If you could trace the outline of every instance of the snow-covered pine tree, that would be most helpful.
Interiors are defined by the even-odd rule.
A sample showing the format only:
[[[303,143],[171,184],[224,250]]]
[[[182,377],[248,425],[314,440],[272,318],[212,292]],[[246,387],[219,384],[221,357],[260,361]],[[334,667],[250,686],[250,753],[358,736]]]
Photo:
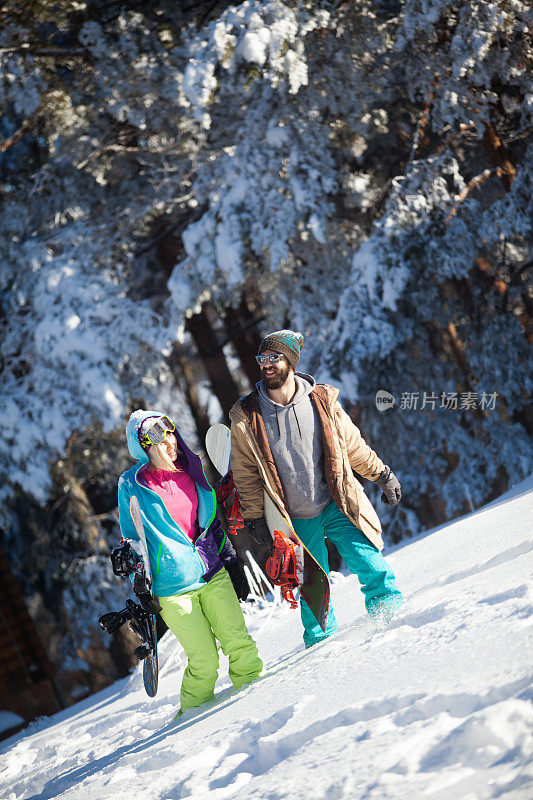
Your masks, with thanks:
[[[406,493],[405,508],[415,508],[424,523],[437,522],[478,505],[531,470],[531,447],[528,441],[526,409],[531,390],[532,359],[523,323],[518,322],[526,289],[518,270],[530,257],[532,212],[531,203],[531,115],[526,64],[532,60],[527,28],[530,13],[524,3],[404,3],[401,15],[394,21],[396,70],[402,70],[403,105],[421,108],[409,159],[402,173],[397,173],[385,210],[353,255],[352,268],[321,366],[345,384],[350,400],[359,404],[365,430],[401,476]],[[397,409],[384,415],[376,411],[374,396],[380,388],[396,394]],[[490,399],[495,392],[498,398],[493,408]],[[403,521],[412,528],[413,515]],[[459,395],[455,411],[453,395]]]
[[[531,302],[526,283],[531,231],[528,137],[531,133],[530,12],[527,3],[453,0],[359,0],[355,3],[282,0],[183,5],[162,0],[143,6],[39,1],[11,4],[0,33],[0,159],[3,211],[0,217],[2,390],[4,408],[2,513],[22,488],[44,505],[52,484],[48,465],[61,462],[75,431],[95,439],[87,458],[124,418],[133,402],[162,402],[194,437],[184,395],[175,389],[167,358],[184,334],[185,320],[205,299],[223,307],[239,304],[243,288],[252,286],[263,302],[264,329],[289,325],[307,334],[301,367],[339,384],[373,446],[391,462],[404,484],[406,499],[392,525],[393,536],[475,505],[531,468],[526,430],[530,367],[525,327]],[[498,393],[495,409],[399,408],[401,392],[443,393]],[[381,387],[399,394],[395,411],[377,415],[373,394]],[[156,250],[160,241],[173,242],[163,266]]]

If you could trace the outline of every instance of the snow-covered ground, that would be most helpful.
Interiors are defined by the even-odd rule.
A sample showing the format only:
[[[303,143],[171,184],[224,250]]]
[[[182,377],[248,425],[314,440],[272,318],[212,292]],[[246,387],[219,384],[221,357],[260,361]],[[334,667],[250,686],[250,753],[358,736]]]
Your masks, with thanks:
[[[533,477],[485,508],[397,548],[388,554],[407,602],[387,629],[378,633],[369,628],[356,578],[336,576],[332,592],[341,633],[309,651],[303,651],[298,613],[283,607],[264,610],[249,622],[270,673],[256,683],[232,694],[224,664],[215,703],[177,725],[173,722],[184,661],[170,633],[161,641],[161,681],[158,696],[151,701],[144,692],[139,668],[132,676],[50,718],[42,720],[1,744],[0,796],[6,800],[64,798],[146,800],[257,798],[287,800],[325,798],[468,800],[495,798],[523,800],[533,797],[533,714],[531,616],[532,607]]]

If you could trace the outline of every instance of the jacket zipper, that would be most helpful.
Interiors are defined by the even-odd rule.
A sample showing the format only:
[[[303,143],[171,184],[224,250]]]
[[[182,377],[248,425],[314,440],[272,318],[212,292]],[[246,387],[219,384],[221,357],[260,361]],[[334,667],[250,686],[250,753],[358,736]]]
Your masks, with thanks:
[[[217,507],[216,493],[210,484],[206,477],[204,468],[202,463],[201,463],[203,474],[207,484],[211,490],[211,496],[213,503],[213,511],[211,516],[208,522],[203,531],[198,538],[199,539],[204,537],[208,530],[216,515]],[[227,534],[224,530],[224,536],[221,544],[218,550],[219,555],[220,555],[225,544],[227,538]]]
[[[182,531],[180,527],[173,519],[164,501],[158,493],[148,487],[141,485],[137,479],[137,475],[143,465],[135,472],[135,483],[141,488],[153,493],[162,503],[167,513],[178,529],[179,532],[186,541],[192,548],[202,566],[204,576],[207,572],[207,569],[198,551],[194,542]],[[161,552],[161,542],[159,542],[158,555],[157,553],[156,575],[159,575]]]
[[[211,491],[211,496],[213,503],[213,509],[212,514],[203,531],[198,538],[203,538],[209,528],[215,517],[217,506],[216,498],[216,494],[206,477],[202,462],[201,463],[202,471],[207,485]]]

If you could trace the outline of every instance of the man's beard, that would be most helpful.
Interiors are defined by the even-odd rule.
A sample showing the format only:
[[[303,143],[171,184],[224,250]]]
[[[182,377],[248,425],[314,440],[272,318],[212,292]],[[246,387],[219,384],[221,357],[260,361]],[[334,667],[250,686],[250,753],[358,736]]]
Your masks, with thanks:
[[[273,390],[281,388],[284,384],[289,376],[290,366],[289,365],[278,368],[277,369],[273,376],[268,377],[263,373],[263,381],[267,389],[271,389]]]

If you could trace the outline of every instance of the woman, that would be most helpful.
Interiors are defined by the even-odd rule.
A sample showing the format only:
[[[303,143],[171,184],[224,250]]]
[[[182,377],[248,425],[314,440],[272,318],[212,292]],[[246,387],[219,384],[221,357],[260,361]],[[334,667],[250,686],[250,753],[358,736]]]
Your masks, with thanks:
[[[218,517],[215,493],[207,481],[200,458],[188,448],[171,419],[160,412],[138,410],[131,415],[126,428],[129,452],[139,462],[120,477],[118,486],[120,527],[124,538],[139,540],[128,508],[132,494],[138,498],[146,539],[155,592],[162,608],[161,616],[184,648],[188,661],[181,687],[181,706],[176,719],[187,709],[198,706],[212,698],[219,664],[216,636],[229,660],[229,674],[235,689],[259,677],[263,667],[256,645],[247,630],[234,586],[243,600],[248,592],[246,578],[231,543],[222,530]]]

